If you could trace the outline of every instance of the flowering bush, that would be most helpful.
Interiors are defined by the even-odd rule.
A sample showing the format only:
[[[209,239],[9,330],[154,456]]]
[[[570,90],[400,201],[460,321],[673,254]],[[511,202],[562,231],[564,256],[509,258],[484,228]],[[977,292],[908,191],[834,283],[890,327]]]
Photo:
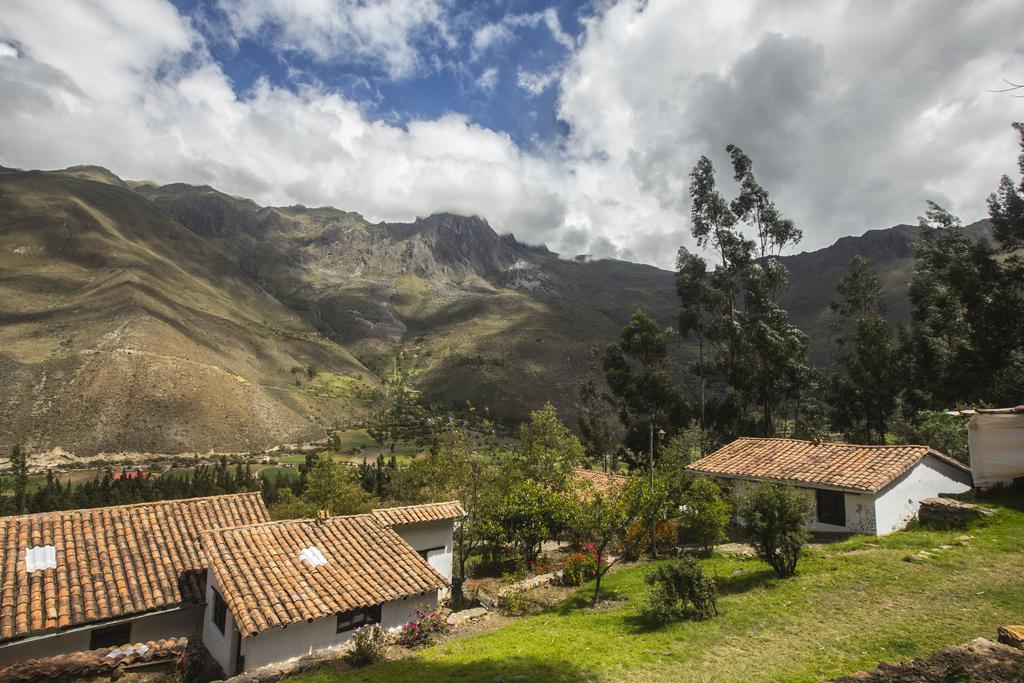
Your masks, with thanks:
[[[554,563],[550,561],[546,554],[531,562],[529,566],[529,570],[531,574],[538,575],[546,574],[551,572],[556,571],[557,567]]]
[[[402,626],[398,639],[399,644],[408,647],[425,646],[434,642],[441,636],[446,634],[450,631],[450,627],[444,617],[434,609],[418,608],[416,612],[417,616],[415,620],[409,622]]]
[[[633,522],[627,529],[622,542],[622,552],[625,559],[634,561],[650,548],[650,527],[640,522]],[[678,536],[678,522],[674,520],[664,520],[656,524],[655,531],[656,542],[659,552],[667,551],[675,546]]]
[[[385,659],[387,649],[392,641],[392,636],[378,624],[363,626],[355,630],[352,637],[352,648],[348,654],[349,661],[356,666],[362,666],[377,663]]]
[[[566,585],[571,586],[579,586],[585,581],[593,577],[596,573],[596,561],[593,556],[582,553],[576,553],[568,558],[563,566],[562,582]]]

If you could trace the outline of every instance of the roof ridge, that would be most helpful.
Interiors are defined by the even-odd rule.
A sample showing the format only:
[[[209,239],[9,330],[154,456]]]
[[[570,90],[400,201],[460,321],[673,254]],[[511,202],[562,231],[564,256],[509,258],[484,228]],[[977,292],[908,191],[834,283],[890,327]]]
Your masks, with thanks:
[[[401,506],[393,506],[382,508],[373,508],[370,514],[382,511],[407,509],[421,507],[431,505],[440,505],[457,504],[461,505],[461,501],[454,499],[453,500],[433,502],[413,504]]]
[[[13,515],[0,516],[0,520],[11,520],[25,518],[35,518],[77,513],[93,513],[98,511],[160,506],[178,504],[191,503],[215,499],[222,499],[262,495],[260,491],[248,491],[226,494],[215,494],[207,496],[167,499],[152,501],[146,501],[116,505],[66,509]]]
[[[734,441],[744,440],[761,441],[782,441],[820,446],[849,446],[859,448],[921,448],[940,453],[942,453],[929,446],[921,444],[860,444],[841,441],[837,442],[831,441],[816,442],[808,439],[798,439],[790,437],[768,437],[743,436],[737,437]]]

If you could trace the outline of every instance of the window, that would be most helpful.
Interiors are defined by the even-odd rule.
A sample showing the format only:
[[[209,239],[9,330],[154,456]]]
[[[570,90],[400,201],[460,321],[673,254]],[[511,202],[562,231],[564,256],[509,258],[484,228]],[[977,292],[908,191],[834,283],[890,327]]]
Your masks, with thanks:
[[[131,642],[131,622],[124,623],[92,630],[90,636],[90,649],[98,649],[103,648],[116,647],[127,644]]]
[[[381,619],[381,605],[371,607],[363,608],[337,614],[337,624],[336,633],[341,633],[366,625],[379,623]]]
[[[419,551],[418,553],[424,560],[429,562],[430,559],[438,555],[444,554],[446,550],[446,546],[440,546],[442,547],[431,548]]]
[[[835,491],[816,489],[817,520],[822,523],[838,526],[846,526],[845,497],[844,493]]]
[[[216,589],[212,589],[214,598],[212,620],[222,634],[225,634],[226,622],[226,616],[227,608],[226,603],[222,596]]]

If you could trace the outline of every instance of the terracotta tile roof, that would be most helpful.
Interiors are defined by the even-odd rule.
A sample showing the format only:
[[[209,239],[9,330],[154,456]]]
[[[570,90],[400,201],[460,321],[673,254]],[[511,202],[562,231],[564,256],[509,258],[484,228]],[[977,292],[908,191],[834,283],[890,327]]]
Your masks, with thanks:
[[[573,469],[572,478],[577,484],[593,486],[597,490],[602,493],[606,493],[614,489],[619,489],[627,484],[629,480],[628,476],[580,468]]]
[[[154,664],[175,662],[185,650],[188,638],[182,637],[72,653],[22,661],[0,669],[0,680],[10,683],[32,683],[36,681],[47,681],[85,678],[106,677],[122,666],[136,666],[146,663]]]
[[[823,443],[777,438],[740,438],[689,466],[688,470],[697,473],[748,479],[762,479],[801,484],[816,484],[835,488],[869,492],[877,492],[906,472],[926,456],[932,455],[960,469],[967,471],[961,464],[925,446],[910,445],[882,446]]]
[[[204,529],[255,523],[269,519],[260,493],[241,494],[4,517],[0,517],[0,641],[202,600],[205,565],[195,541]],[[29,548],[53,546],[57,566],[30,572],[25,558]]]
[[[435,570],[393,530],[366,514],[319,520],[290,520],[203,533],[202,540],[204,551],[221,587],[222,594],[240,632],[247,637],[272,628],[325,617],[341,612],[425,593],[448,585],[447,580]],[[300,559],[300,553],[314,546],[327,562],[315,566]]]
[[[436,503],[432,503],[372,510],[372,515],[383,524],[390,526],[464,518],[467,514],[458,500]]]

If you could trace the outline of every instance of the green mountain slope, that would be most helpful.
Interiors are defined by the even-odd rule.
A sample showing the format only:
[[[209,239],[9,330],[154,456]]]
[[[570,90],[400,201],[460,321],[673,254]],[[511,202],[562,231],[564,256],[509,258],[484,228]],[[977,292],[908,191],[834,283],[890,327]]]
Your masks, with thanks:
[[[370,368],[382,369],[391,350],[400,345],[419,345],[424,353],[426,389],[434,398],[460,406],[467,401],[490,408],[499,419],[514,421],[549,399],[571,412],[578,381],[587,368],[589,346],[609,341],[638,306],[646,309],[667,327],[674,324],[677,307],[672,274],[652,267],[613,261],[582,263],[564,260],[545,249],[520,244],[510,236],[499,237],[483,219],[445,214],[431,216],[409,224],[371,224],[357,214],[328,208],[264,207],[208,189],[178,184],[160,187],[141,185],[136,189],[183,224],[233,256],[246,273],[325,334],[350,349]]]
[[[35,450],[58,446],[81,453],[130,450],[161,452],[250,449],[323,436],[323,426],[342,419],[352,411],[351,403],[317,397],[296,386],[292,368],[313,366],[372,381],[370,373],[342,347],[322,337],[303,320],[246,277],[230,259],[102,169],[77,167],[62,173],[21,172],[0,174],[0,395],[0,448],[19,442]]]
[[[609,260],[583,263],[561,259],[545,249],[519,244],[511,235],[499,236],[481,219],[440,214],[408,224],[371,224],[357,214],[329,208],[265,207],[206,188],[178,184],[161,187],[142,185],[136,189],[192,230],[217,243],[251,276],[331,338],[348,346],[370,367],[379,367],[386,351],[398,344],[420,343],[429,356],[427,383],[436,395],[458,404],[466,400],[493,407],[500,418],[517,419],[544,400],[553,399],[562,410],[572,411],[577,380],[585,369],[589,347],[609,341],[636,307],[644,308],[665,326],[674,326],[678,309],[673,273],[644,265]],[[810,335],[812,362],[826,366],[832,359],[829,301],[854,254],[873,261],[882,279],[892,321],[905,324],[909,317],[908,287],[913,267],[912,246],[919,236],[916,226],[898,226],[841,239],[828,248],[786,257],[792,284],[781,300],[795,322]],[[978,238],[990,236],[987,221],[967,227]],[[687,356],[677,346],[677,364]]]

